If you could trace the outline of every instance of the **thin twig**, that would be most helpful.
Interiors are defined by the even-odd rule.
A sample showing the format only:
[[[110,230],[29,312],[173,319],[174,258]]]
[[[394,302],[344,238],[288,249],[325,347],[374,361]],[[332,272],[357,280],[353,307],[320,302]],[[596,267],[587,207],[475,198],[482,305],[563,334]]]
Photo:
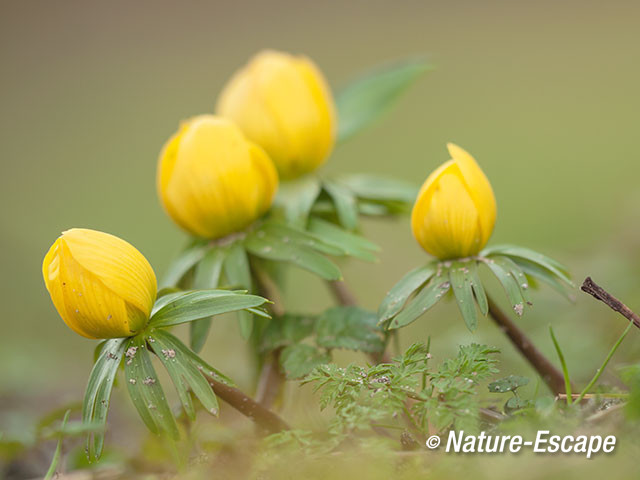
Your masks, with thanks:
[[[514,322],[504,313],[490,297],[488,297],[489,314],[511,341],[517,349],[527,360],[530,364],[538,373],[555,395],[565,392],[565,381],[562,372],[555,367],[535,346],[522,330],[518,328]]]
[[[632,322],[638,328],[640,328],[640,316],[635,313],[619,300],[594,282],[591,277],[587,277],[584,281],[581,287],[581,290],[589,294],[598,300],[603,302],[613,310],[619,313]]]
[[[235,409],[252,420],[268,433],[276,433],[285,430],[289,430],[288,424],[275,413],[260,404],[240,390],[218,381],[211,376],[207,376],[208,381],[216,395]]]

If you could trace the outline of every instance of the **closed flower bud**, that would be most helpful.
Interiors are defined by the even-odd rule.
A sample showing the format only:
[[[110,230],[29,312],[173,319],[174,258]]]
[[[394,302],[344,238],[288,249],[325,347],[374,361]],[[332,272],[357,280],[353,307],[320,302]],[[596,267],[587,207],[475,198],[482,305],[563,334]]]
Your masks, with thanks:
[[[177,133],[166,143],[160,155],[157,179],[158,192],[165,210],[178,225],[188,232],[196,236],[209,239],[216,239],[244,229],[265,213],[271,206],[278,184],[277,172],[269,157],[262,149],[247,139],[238,127],[229,120],[209,115],[202,115],[184,122]]]
[[[146,326],[157,292],[157,282],[152,268],[144,256],[135,248],[124,240],[106,233],[85,229],[72,229],[63,233],[52,246],[44,258],[43,274],[46,287],[58,312],[66,324],[77,333],[88,338],[115,338],[133,336]]]
[[[496,202],[490,183],[472,156],[464,150],[453,144],[448,144],[448,149],[452,159],[443,164],[430,175],[421,188],[413,208],[411,222],[414,236],[424,250],[442,260],[472,256],[477,254],[486,244],[492,233],[496,218]]]
[[[329,87],[322,74],[311,60],[305,57],[267,50],[259,53],[243,68],[234,75],[223,90],[217,104],[217,113],[234,120],[251,140],[259,144],[269,154],[283,179],[293,179],[318,168],[329,156],[335,141],[335,106]]]

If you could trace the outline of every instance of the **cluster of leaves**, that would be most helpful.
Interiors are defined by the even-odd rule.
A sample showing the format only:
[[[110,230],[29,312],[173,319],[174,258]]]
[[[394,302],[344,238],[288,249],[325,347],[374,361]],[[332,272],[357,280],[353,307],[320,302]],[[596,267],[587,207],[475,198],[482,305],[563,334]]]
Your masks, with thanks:
[[[441,262],[436,261],[413,270],[403,277],[389,292],[379,307],[378,315],[381,323],[388,329],[397,329],[410,324],[431,308],[451,290],[469,331],[474,331],[478,324],[477,309],[485,317],[489,310],[489,303],[480,274],[479,267],[484,264],[497,279],[504,289],[515,313],[519,316],[523,314],[525,306],[532,304],[528,289],[538,281],[542,281],[566,295],[566,287],[574,287],[566,268],[556,261],[539,253],[526,248],[508,245],[485,248],[477,257]]]
[[[436,369],[430,366],[429,346],[418,343],[413,345],[401,356],[388,363],[383,363],[365,368],[352,364],[345,368],[332,364],[318,366],[302,383],[314,384],[316,391],[321,391],[320,404],[321,408],[332,406],[336,413],[330,424],[329,433],[339,441],[351,433],[391,428],[413,433],[419,436],[429,435],[430,425],[440,432],[452,427],[474,431],[477,427],[478,416],[477,385],[497,372],[495,354],[498,350],[483,345],[473,344],[461,346],[456,357],[443,361]]]
[[[281,368],[288,378],[294,379],[304,377],[316,367],[331,361],[330,352],[334,349],[346,349],[364,352],[374,355],[383,353],[387,340],[382,330],[377,324],[377,314],[355,306],[336,306],[328,309],[319,315],[306,315],[286,314],[280,317],[274,317],[262,332],[260,346],[262,353],[282,349],[279,356]]]

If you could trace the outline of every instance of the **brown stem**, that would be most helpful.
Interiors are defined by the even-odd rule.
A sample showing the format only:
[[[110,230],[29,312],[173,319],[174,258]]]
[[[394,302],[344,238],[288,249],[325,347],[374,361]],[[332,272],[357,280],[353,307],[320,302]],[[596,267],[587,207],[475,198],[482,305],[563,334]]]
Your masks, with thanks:
[[[488,298],[489,314],[511,341],[517,349],[527,360],[530,364],[538,373],[555,395],[565,392],[564,376],[561,371],[554,366],[535,346],[522,330],[519,329],[516,325],[497,305],[489,296]]]
[[[289,429],[287,423],[276,414],[251,398],[240,390],[220,382],[210,376],[206,376],[208,381],[216,395],[235,409],[255,422],[259,426],[268,433],[275,433]]]
[[[271,408],[283,386],[285,379],[279,367],[280,362],[279,358],[282,349],[280,348],[273,351],[265,361],[260,372],[256,394],[256,400],[263,406],[267,408]],[[285,312],[279,289],[275,283],[267,273],[261,268],[254,266],[253,272],[257,285],[259,294],[274,302],[269,306],[274,318],[270,321],[279,321],[279,317],[283,316]]]
[[[589,294],[598,300],[603,302],[613,310],[619,313],[629,320],[633,322],[636,327],[640,329],[640,316],[635,313],[619,300],[594,282],[591,277],[587,277],[584,281],[581,287],[581,290]]]
[[[327,282],[332,294],[338,303],[343,306],[357,306],[357,301],[353,293],[349,289],[344,281],[331,281]]]

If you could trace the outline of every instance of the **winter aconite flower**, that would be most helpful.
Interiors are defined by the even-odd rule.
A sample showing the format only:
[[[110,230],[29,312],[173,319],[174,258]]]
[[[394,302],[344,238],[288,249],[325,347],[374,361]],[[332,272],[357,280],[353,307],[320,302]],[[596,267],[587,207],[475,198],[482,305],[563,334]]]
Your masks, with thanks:
[[[166,211],[177,224],[193,235],[209,239],[216,239],[244,229],[265,213],[271,206],[278,184],[277,172],[271,160],[263,150],[245,137],[241,130],[230,120],[210,115],[202,115],[184,122],[177,133],[166,143],[160,155],[157,179],[159,196]]]
[[[496,219],[496,202],[490,183],[472,156],[466,151],[454,144],[448,144],[448,149],[452,159],[443,164],[430,175],[422,186],[412,211],[411,223],[414,236],[423,249],[440,259],[462,258],[477,254],[486,244],[491,235]]]
[[[146,326],[157,291],[156,277],[150,264],[138,250],[124,240],[106,233],[85,229],[72,229],[63,233],[52,246],[44,258],[43,274],[46,287],[58,312],[68,326],[77,333],[88,338],[114,338],[133,336]]]
[[[259,53],[251,59],[249,63],[232,77],[222,92],[217,105],[217,113],[234,120],[249,138],[264,148],[274,162],[282,179],[292,179],[314,170],[326,160],[332,150],[335,140],[336,119],[334,102],[328,85],[322,74],[312,61],[305,57],[268,50]]]

